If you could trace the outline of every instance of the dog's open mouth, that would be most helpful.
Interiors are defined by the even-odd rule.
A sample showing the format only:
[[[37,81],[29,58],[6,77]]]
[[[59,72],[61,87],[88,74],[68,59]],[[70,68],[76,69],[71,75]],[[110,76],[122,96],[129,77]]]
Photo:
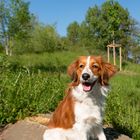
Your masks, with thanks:
[[[84,82],[82,83],[83,89],[86,93],[87,92],[91,91],[96,82],[95,80],[93,83],[88,82]]]

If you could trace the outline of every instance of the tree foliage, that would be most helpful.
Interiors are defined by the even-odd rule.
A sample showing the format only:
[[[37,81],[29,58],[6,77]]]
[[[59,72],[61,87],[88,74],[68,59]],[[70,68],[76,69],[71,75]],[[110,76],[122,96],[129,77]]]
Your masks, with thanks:
[[[32,33],[31,42],[29,43],[31,43],[30,47],[32,48],[31,50],[38,53],[43,52],[53,52],[55,50],[59,49],[60,45],[59,44],[60,40],[59,36],[56,31],[54,26],[48,25],[44,26],[44,25],[37,24],[39,25],[36,25]]]
[[[70,41],[72,44],[72,45],[76,44],[79,40],[80,27],[78,23],[75,21],[69,25],[67,29],[68,33],[67,31],[67,36]]]
[[[5,0],[0,0],[0,42],[1,46],[5,45],[6,51],[8,47],[7,41],[8,42],[7,30],[9,30],[7,28],[9,16],[9,10],[7,6],[7,4]],[[8,53],[7,51],[6,53]]]
[[[25,2],[21,0],[11,0],[10,7],[11,11],[10,9],[10,14],[8,28],[8,33],[10,37],[14,37],[13,38],[22,40],[23,38],[26,39],[27,39],[29,35],[29,31],[31,30],[31,15],[29,11],[29,3],[27,2]]]
[[[12,53],[13,47],[15,47],[15,42],[24,41],[25,44],[25,40],[29,37],[29,33],[32,27],[31,22],[31,16],[32,16],[29,11],[29,3],[22,0],[2,0],[0,1],[1,13],[0,21],[1,33],[1,42],[3,45],[6,51],[7,56],[8,55]]]

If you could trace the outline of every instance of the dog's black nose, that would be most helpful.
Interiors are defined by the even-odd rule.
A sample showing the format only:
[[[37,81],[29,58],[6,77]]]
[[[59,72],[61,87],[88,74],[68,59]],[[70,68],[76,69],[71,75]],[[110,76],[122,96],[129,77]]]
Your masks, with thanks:
[[[82,77],[84,80],[88,80],[90,77],[91,76],[87,73],[83,73],[82,76]]]

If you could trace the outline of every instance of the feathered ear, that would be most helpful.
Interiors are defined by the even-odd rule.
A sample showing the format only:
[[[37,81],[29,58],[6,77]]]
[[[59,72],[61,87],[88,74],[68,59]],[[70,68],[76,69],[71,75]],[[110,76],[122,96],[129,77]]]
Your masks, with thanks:
[[[113,65],[109,63],[103,62],[102,65],[102,72],[101,77],[102,85],[108,85],[108,82],[111,77],[117,72],[117,70],[116,66]]]
[[[71,78],[74,82],[75,81],[77,80],[77,76],[76,71],[78,66],[78,62],[80,61],[77,60],[75,61],[71,64],[68,66],[67,73]]]

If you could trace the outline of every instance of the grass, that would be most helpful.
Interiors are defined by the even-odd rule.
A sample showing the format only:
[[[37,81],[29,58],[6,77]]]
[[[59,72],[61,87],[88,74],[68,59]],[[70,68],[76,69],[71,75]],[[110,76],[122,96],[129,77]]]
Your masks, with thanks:
[[[27,67],[34,66],[32,67],[37,66],[42,66],[40,65],[45,66],[50,65],[50,64],[58,66],[58,64],[62,65],[66,65],[67,66],[69,64],[76,58],[80,55],[89,55],[89,53],[84,49],[80,49],[80,50],[69,52],[70,51],[65,51],[50,53],[44,52],[46,53],[36,54],[25,54],[17,56],[13,56],[12,59],[10,57],[9,62],[14,63],[18,62],[21,64],[19,65],[25,66],[29,66]]]
[[[139,127],[140,121],[140,95],[139,97],[140,89],[140,75],[133,75],[129,76],[127,75],[119,74],[111,80],[112,89],[109,95],[107,103],[105,121],[106,119],[106,123],[110,123],[114,125],[114,127],[121,131],[122,132],[136,139],[140,138],[140,125]]]
[[[70,80],[66,73],[67,66],[76,58],[80,55],[87,55],[91,54],[84,48],[78,49],[76,48],[75,50],[58,52],[53,53],[33,54],[27,54],[16,56],[8,57],[1,56],[0,59],[0,121],[0,125],[2,126],[8,123],[12,123],[16,121],[24,118],[27,116],[31,116],[40,113],[45,113],[53,111],[57,105],[59,101],[63,98],[66,87]],[[126,61],[123,65],[123,72],[117,74],[110,82],[112,86],[112,89],[107,100],[106,112],[105,119],[105,123],[110,123],[116,128],[123,133],[125,133],[130,136],[137,140],[140,139],[140,118],[140,95],[139,97],[140,89],[140,66]],[[100,54],[96,50],[94,54]],[[106,53],[102,53],[103,55]]]
[[[44,52],[46,53],[36,54],[25,54],[17,56],[10,57],[8,60],[8,62],[12,64],[12,66],[16,67],[17,66],[25,67],[29,68],[34,69],[34,68],[43,71],[43,70],[47,71],[51,71],[51,72],[59,70],[65,71],[68,65],[73,61],[80,56],[84,55],[88,55],[87,56],[93,53],[95,55],[103,54],[104,57],[105,55],[105,53],[100,51],[101,50],[89,52],[86,48],[78,48],[72,49],[71,47],[70,51],[65,51],[50,53]]]
[[[27,116],[36,115],[34,114],[49,112],[53,111],[57,104],[60,99],[62,99],[65,88],[64,82],[65,83],[67,83],[67,79],[65,75],[51,74],[52,75],[47,74],[43,74],[29,73],[29,71],[22,69],[17,72],[16,73],[12,72],[12,73],[8,71],[6,72],[1,73],[0,88],[0,97],[1,95],[0,102],[0,123],[1,125],[7,123],[14,122]],[[3,79],[5,80],[3,82],[2,78]]]
[[[127,73],[128,72],[129,74],[129,72],[133,74],[140,74],[140,65],[129,62],[123,62],[123,70]]]

